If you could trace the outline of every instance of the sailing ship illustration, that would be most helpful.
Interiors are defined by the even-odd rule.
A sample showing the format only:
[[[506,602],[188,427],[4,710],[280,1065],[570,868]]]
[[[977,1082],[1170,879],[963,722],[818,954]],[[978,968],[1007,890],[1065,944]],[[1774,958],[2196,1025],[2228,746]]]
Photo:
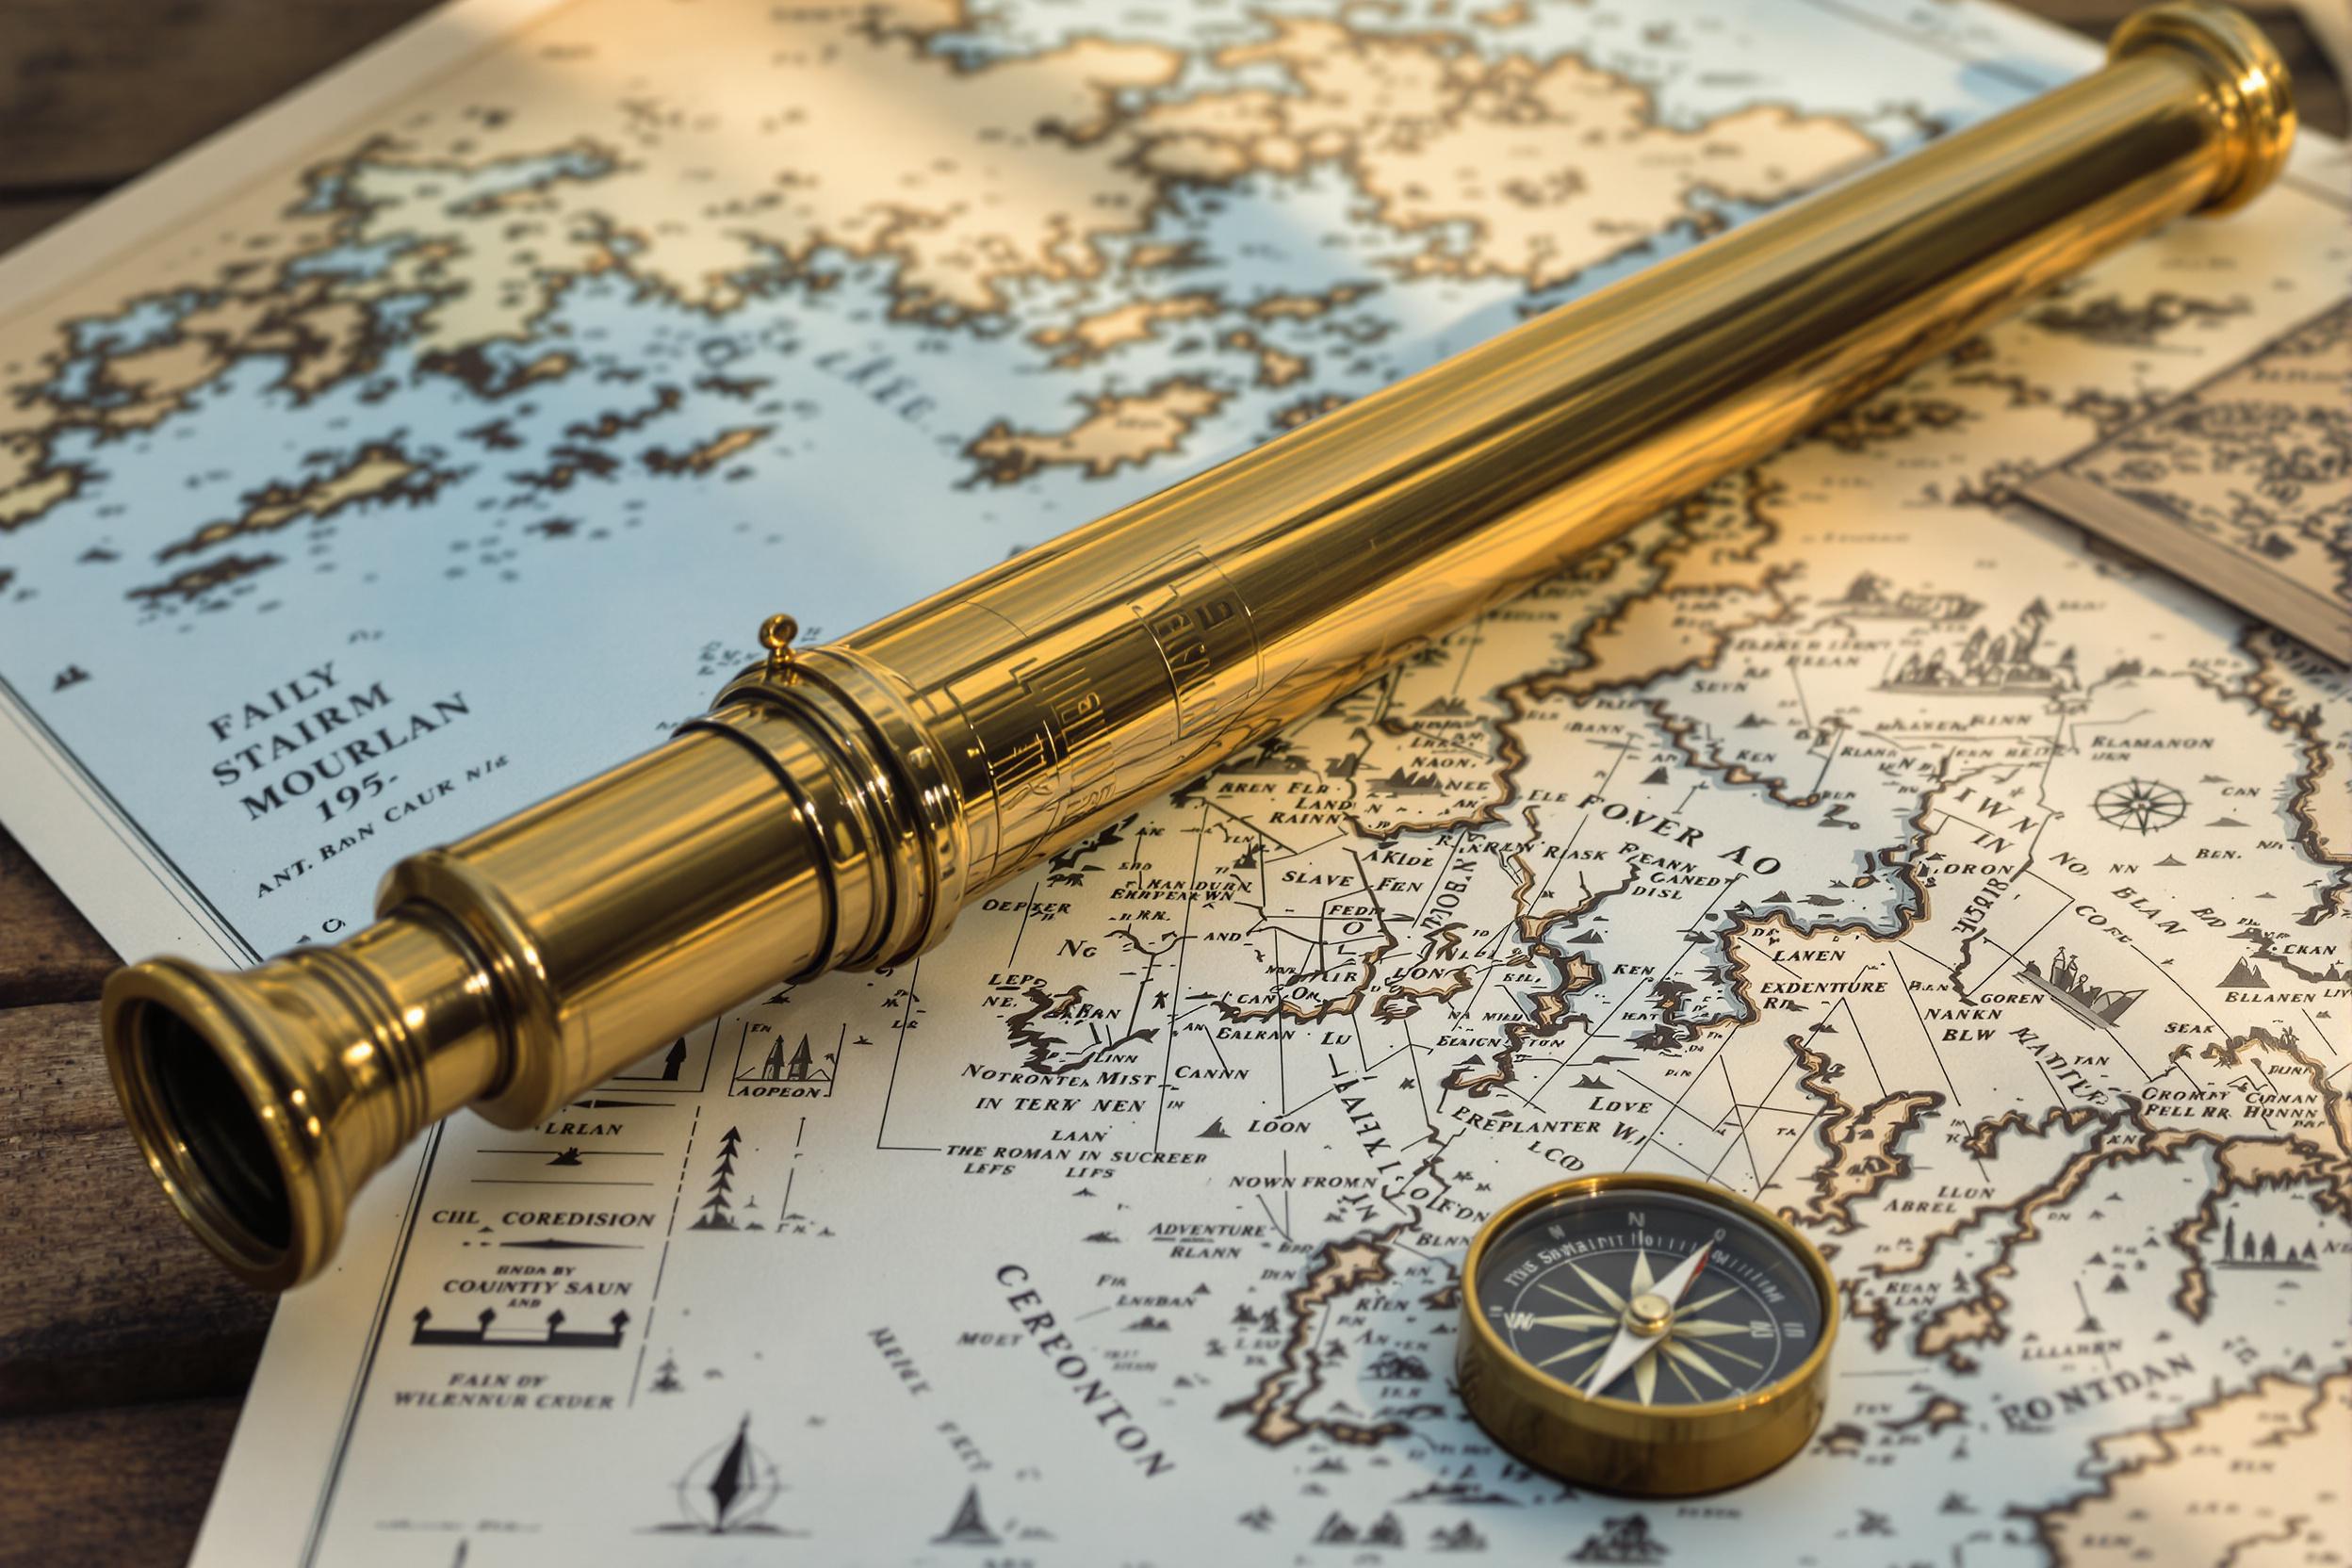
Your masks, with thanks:
[[[2145,993],[2145,988],[2127,990],[2108,989],[2098,985],[2065,948],[2060,948],[2051,959],[2050,972],[2046,976],[2034,962],[2028,961],[2021,966],[2021,976],[2084,1021],[2112,1033],[2129,1008]]]
[[[1982,604],[1957,593],[1892,592],[1889,580],[1865,570],[1854,579],[1840,598],[1823,603],[1819,608],[1833,617],[1851,619],[1892,619],[1949,622],[1968,619],[1982,610]]]
[[[1956,651],[1938,647],[1923,658],[1917,650],[1906,655],[1879,686],[1885,692],[1927,694],[2049,694],[2075,689],[2075,650],[2069,647],[2049,663],[2039,661],[2041,636],[2052,614],[2038,597],[2022,612],[2016,626],[2007,632],[1989,633],[1980,625]]]

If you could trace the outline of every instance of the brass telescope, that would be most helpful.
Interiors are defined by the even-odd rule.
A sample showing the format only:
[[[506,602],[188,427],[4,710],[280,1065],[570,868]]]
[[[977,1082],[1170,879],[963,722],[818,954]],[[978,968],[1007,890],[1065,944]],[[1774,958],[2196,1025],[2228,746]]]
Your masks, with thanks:
[[[498,1125],[523,1127],[702,1021],[786,980],[905,960],[941,938],[966,901],[1337,695],[1623,529],[1772,449],[2084,265],[2181,214],[2239,206],[2280,171],[2295,129],[2288,81],[2259,30],[2225,6],[2191,0],[2140,11],[2116,32],[2104,68],[1998,117],[1717,237],[830,644],[796,649],[782,616],[762,629],[770,653],[664,745],[464,840],[401,860],[381,885],[377,922],[338,945],[305,947],[240,973],[160,957],[116,972],[105,987],[104,1026],[117,1090],[151,1166],[184,1217],[239,1275],[271,1289],[310,1278],[334,1253],[353,1192],[429,1123],[470,1103]]]

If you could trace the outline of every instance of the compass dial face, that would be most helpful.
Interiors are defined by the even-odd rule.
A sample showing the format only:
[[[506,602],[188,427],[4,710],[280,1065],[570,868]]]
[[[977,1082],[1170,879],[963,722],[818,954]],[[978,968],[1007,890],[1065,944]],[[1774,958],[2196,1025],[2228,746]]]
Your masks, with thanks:
[[[1758,1393],[1791,1376],[1816,1348],[1827,1315],[1812,1273],[1787,1242],[1737,1209],[1676,1191],[1634,1184],[1564,1196],[1527,1213],[1488,1243],[1475,1280],[1478,1307],[1511,1353],[1544,1376],[1586,1395],[1654,1406],[1707,1404]]]

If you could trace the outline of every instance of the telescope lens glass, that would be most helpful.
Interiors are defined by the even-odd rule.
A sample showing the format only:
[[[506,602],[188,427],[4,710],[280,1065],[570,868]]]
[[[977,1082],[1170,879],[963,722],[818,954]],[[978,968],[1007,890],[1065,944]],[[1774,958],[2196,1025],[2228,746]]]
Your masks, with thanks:
[[[174,1173],[187,1184],[199,1187],[191,1196],[220,1209],[224,1219],[270,1250],[283,1250],[291,1240],[292,1223],[287,1193],[266,1130],[229,1069],[202,1035],[171,1011],[151,1004],[140,1007],[136,1030],[172,1140],[183,1147],[189,1168]]]

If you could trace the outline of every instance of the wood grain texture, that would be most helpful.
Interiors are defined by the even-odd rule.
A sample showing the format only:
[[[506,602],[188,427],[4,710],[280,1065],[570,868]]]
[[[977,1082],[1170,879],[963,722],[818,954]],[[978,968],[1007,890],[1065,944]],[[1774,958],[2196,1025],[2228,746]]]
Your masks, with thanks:
[[[54,1413],[0,1422],[0,1568],[77,1568],[81,1565],[130,1568],[184,1562],[193,1544],[212,1486],[233,1432],[240,1400],[229,1396]]]
[[[291,89],[432,7],[431,0],[5,0],[0,10],[0,145],[7,150],[6,184],[20,188],[112,183],[136,174]]]
[[[95,1007],[81,1003],[0,1010],[0,1414],[188,1396],[239,1394],[249,1380],[274,1303],[229,1277],[170,1211],[122,1119],[101,1050]]]
[[[117,962],[116,956],[12,838],[0,831],[0,1009],[39,1003],[95,1001],[105,977]]]
[[[63,220],[85,205],[93,196],[73,195],[47,195],[10,199],[0,193],[0,253],[4,253]]]

